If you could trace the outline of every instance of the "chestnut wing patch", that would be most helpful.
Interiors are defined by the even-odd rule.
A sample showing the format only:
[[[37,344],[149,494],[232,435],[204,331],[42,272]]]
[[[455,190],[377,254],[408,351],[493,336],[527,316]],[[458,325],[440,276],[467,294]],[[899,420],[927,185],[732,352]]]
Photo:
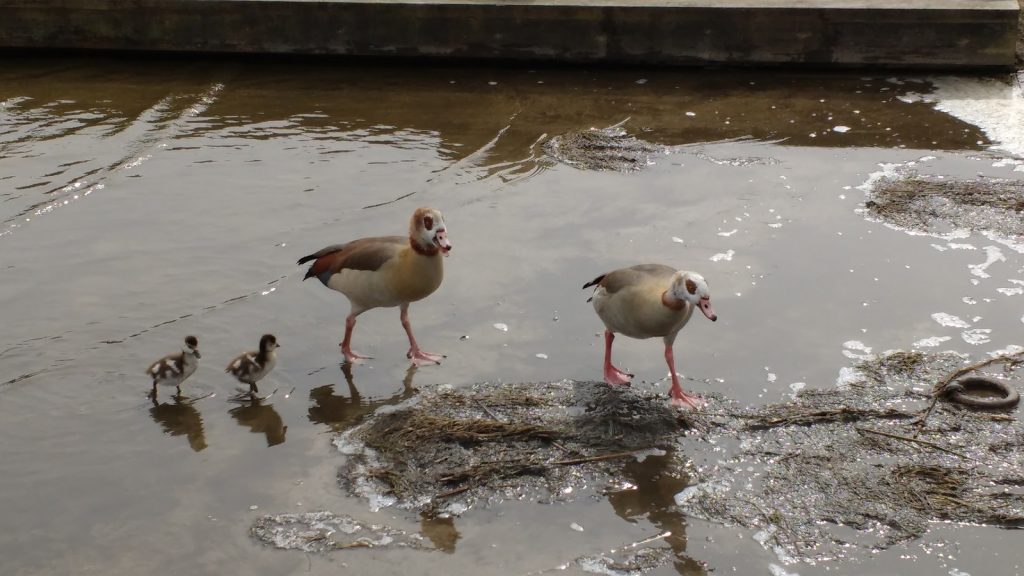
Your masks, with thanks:
[[[345,269],[374,271],[379,269],[409,243],[408,238],[398,236],[367,238],[353,241],[343,245],[334,245],[299,260],[300,264],[316,259],[306,273],[304,279],[316,277],[326,286],[331,276]]]

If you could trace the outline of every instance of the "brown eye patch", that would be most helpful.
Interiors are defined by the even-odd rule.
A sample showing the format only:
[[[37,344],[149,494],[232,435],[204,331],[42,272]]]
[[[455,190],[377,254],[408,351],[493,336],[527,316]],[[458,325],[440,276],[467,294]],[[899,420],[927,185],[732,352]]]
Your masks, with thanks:
[[[434,223],[434,219],[430,216],[425,216],[423,220],[424,225],[425,229],[429,231],[433,229]]]
[[[691,295],[696,294],[697,290],[697,286],[695,282],[688,278],[685,282],[686,289]]]

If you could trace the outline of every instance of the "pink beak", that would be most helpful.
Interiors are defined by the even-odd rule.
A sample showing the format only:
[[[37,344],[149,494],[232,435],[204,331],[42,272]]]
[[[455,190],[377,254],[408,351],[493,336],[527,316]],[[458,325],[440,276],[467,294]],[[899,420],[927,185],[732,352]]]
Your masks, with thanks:
[[[443,229],[438,230],[434,238],[435,243],[439,248],[441,252],[447,256],[449,252],[452,248],[452,244],[450,242],[447,237],[446,230],[442,228]]]
[[[710,298],[701,298],[699,302],[699,306],[702,312],[709,320],[713,321],[717,321],[717,315],[712,308],[710,302]]]

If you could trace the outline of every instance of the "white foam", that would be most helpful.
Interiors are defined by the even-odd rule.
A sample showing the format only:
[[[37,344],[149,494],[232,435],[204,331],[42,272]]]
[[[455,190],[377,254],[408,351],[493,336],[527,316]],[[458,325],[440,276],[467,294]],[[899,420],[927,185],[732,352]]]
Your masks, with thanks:
[[[887,178],[895,178],[899,176],[904,168],[904,164],[900,163],[879,163],[881,170],[870,173],[863,184],[856,186],[857,189],[866,192],[871,192],[874,188],[876,183],[880,180]]]
[[[1018,241],[1011,237],[1003,237],[990,230],[985,230],[980,233],[988,239],[1003,245],[1011,249],[1020,254],[1024,254],[1024,240]]]
[[[835,383],[838,389],[845,389],[849,388],[851,384],[861,382],[865,379],[863,373],[857,369],[852,367],[841,367]]]
[[[835,132],[840,133],[845,133],[851,130],[849,126],[839,125],[836,126],[831,129]]]
[[[799,576],[799,574],[795,572],[788,572],[782,567],[773,563],[768,566],[771,576]]]
[[[924,101],[934,104],[935,108],[980,128],[994,144],[994,148],[1019,156],[1024,154],[1024,73],[1019,71],[1009,83],[990,78],[956,77],[934,77],[931,81],[936,90],[923,97]]]
[[[1005,262],[1006,258],[999,247],[995,246],[985,246],[984,249],[986,253],[986,261],[980,264],[970,264],[968,267],[972,274],[980,278],[989,278],[990,274],[986,270],[993,264],[1000,261]]]
[[[969,344],[976,345],[984,344],[991,341],[990,335],[992,331],[991,329],[979,329],[972,329],[963,331],[961,334],[962,339]]]
[[[731,249],[724,253],[719,253],[714,255],[710,257],[710,260],[714,262],[725,261],[731,261],[736,251]]]
[[[690,501],[700,496],[707,495],[715,495],[729,490],[729,485],[723,480],[718,482],[709,482],[689,486],[674,496],[674,501],[676,505],[683,506]]]
[[[959,328],[969,328],[970,324],[957,316],[940,312],[938,313],[934,313],[930,316],[933,320],[943,326]]]
[[[806,382],[795,382],[789,385],[789,387],[792,391],[792,393],[790,396],[794,401],[798,395],[800,391],[806,387]]]
[[[1010,345],[1003,349],[993,351],[988,354],[992,357],[1005,356],[1010,356],[1018,354],[1024,352],[1024,346],[1018,345]],[[1021,319],[1024,321],[1024,318]]]
[[[919,348],[928,347],[937,347],[942,343],[951,340],[951,337],[947,336],[936,336],[934,337],[924,338],[913,343],[913,347]]]
[[[843,355],[852,359],[867,359],[871,358],[872,348],[857,340],[851,340],[843,343]]]

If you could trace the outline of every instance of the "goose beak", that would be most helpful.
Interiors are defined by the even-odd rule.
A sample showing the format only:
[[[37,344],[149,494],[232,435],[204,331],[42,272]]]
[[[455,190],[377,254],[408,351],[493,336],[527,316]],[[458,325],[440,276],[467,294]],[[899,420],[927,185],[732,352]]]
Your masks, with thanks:
[[[711,306],[709,298],[702,298],[699,302],[699,306],[702,312],[707,318],[713,322],[717,320],[717,315]]]
[[[198,349],[193,349],[192,351],[194,355],[197,359],[200,359],[202,357]]]
[[[446,257],[452,248],[452,245],[448,239],[445,228],[440,228],[434,236],[434,242],[435,244]]]

